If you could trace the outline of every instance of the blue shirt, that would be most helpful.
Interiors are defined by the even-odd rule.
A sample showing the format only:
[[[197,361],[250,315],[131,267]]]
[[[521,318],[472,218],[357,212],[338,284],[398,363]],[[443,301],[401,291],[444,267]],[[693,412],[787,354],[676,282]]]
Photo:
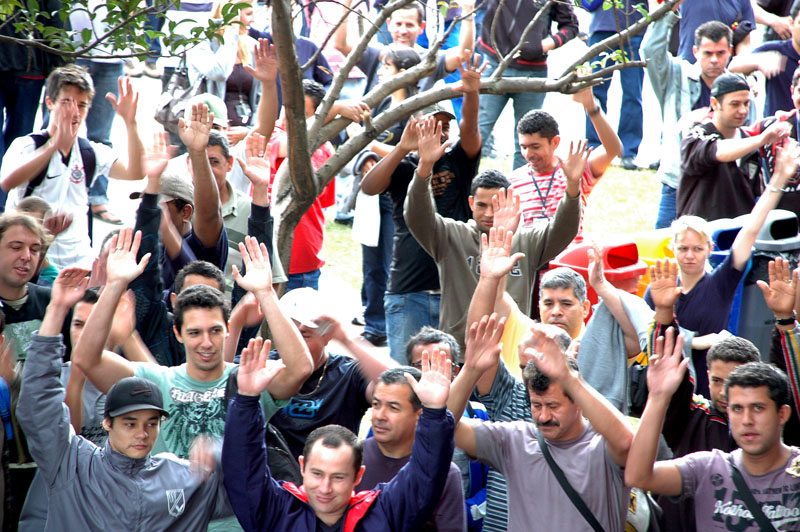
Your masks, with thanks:
[[[755,28],[755,19],[750,0],[691,0],[680,5],[681,18],[680,23],[680,35],[678,55],[692,63],[696,61],[693,51],[695,33],[696,29],[704,23],[713,20],[718,20],[731,27],[733,23],[743,20],[750,20]]]

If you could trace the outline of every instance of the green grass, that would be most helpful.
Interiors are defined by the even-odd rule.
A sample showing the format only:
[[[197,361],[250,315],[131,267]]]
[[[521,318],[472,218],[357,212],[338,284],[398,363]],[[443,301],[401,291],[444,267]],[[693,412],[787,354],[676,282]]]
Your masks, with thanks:
[[[628,171],[618,167],[611,167],[592,191],[584,217],[584,233],[600,242],[614,235],[627,234],[652,229],[656,219],[661,186],[654,172],[648,170]],[[361,246],[353,241],[350,234],[350,227],[332,223],[332,211],[326,221],[324,246],[322,252],[328,272],[338,277],[355,290],[360,290],[362,280],[361,267]],[[483,158],[480,169],[495,168],[505,173],[511,173],[511,155],[502,158],[494,159]]]

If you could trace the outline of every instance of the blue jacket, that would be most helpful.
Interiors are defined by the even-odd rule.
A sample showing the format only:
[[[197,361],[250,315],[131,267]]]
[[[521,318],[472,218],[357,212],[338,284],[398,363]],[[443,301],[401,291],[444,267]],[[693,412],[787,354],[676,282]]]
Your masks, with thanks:
[[[317,518],[312,508],[308,505],[304,490],[289,483],[279,482],[271,478],[267,465],[264,435],[265,420],[257,398],[238,395],[231,401],[228,411],[222,455],[225,486],[235,513],[245,531],[296,532],[314,532],[317,528]],[[374,532],[412,532],[420,518],[432,512],[442,493],[449,470],[454,448],[454,417],[444,409],[424,408],[418,422],[411,458],[391,482],[378,485],[374,490],[362,492],[354,495],[345,520],[345,532],[365,531]]]

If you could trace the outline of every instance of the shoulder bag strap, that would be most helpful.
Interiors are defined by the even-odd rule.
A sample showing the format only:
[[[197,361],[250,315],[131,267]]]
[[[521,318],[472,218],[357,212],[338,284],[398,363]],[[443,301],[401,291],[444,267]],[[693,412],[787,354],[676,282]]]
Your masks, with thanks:
[[[586,505],[580,496],[574,489],[566,478],[561,468],[557,465],[549,452],[548,446],[540,431],[536,430],[537,438],[541,451],[553,473],[564,491],[581,514],[590,525],[595,532],[604,532],[604,530],[591,511]]]
[[[728,454],[728,462],[730,467],[732,479],[739,493],[748,509],[751,513],[762,532],[778,532],[772,524],[763,512],[760,505],[755,499],[751,491],[747,485],[739,469],[735,466],[732,455]]]

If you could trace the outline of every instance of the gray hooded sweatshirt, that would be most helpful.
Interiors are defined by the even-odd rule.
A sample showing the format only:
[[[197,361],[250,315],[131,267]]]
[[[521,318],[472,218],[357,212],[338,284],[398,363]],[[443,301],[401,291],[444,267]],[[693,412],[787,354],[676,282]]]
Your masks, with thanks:
[[[18,420],[26,436],[30,451],[47,485],[49,501],[46,531],[109,530],[144,531],[168,531],[205,530],[210,519],[231,516],[232,512],[222,481],[221,464],[206,480],[190,473],[188,462],[166,453],[135,460],[113,450],[108,442],[101,448],[74,433],[69,420],[69,411],[64,403],[65,391],[60,381],[61,362],[65,347],[61,336],[41,336],[34,334],[22,380],[22,388],[17,409]]]

